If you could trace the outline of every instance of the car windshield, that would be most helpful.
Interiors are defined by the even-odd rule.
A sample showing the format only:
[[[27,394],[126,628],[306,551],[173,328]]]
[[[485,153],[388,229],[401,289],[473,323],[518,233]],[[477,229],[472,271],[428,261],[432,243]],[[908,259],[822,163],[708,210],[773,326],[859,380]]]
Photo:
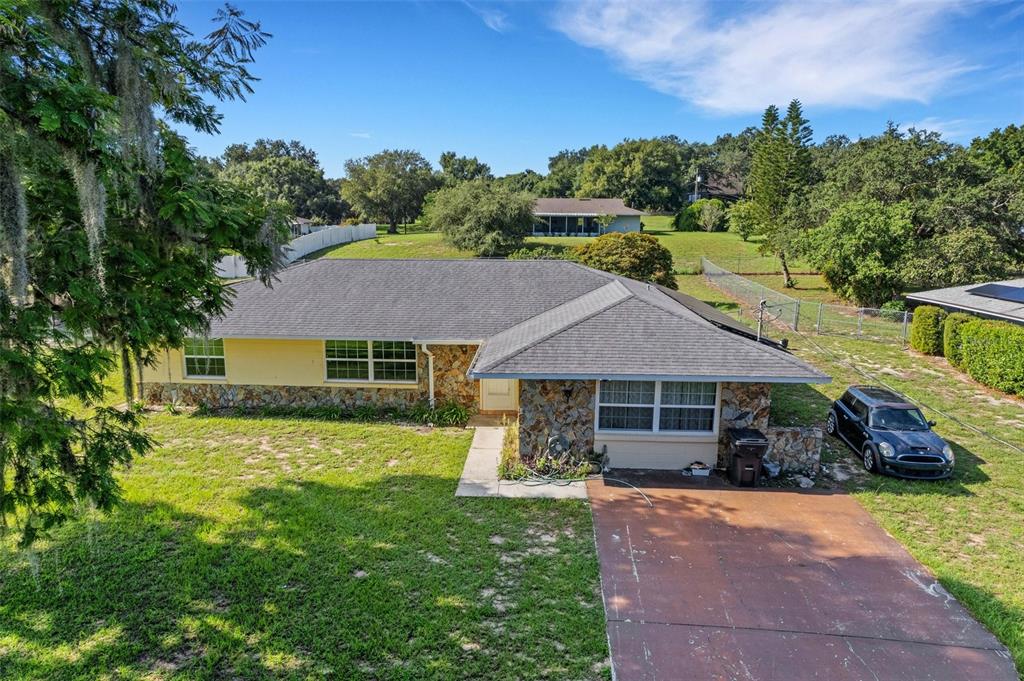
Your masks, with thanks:
[[[871,419],[871,426],[877,428],[891,430],[919,431],[928,429],[928,424],[922,413],[917,408],[903,408],[883,407],[872,410]]]

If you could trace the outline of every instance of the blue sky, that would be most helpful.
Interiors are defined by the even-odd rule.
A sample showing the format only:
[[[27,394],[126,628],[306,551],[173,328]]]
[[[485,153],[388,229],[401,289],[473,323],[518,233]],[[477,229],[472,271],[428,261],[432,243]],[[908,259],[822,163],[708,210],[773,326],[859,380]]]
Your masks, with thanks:
[[[479,157],[500,174],[531,168],[544,173],[548,157],[561,149],[667,134],[703,141],[756,124],[765,106],[800,98],[819,140],[830,134],[869,135],[881,131],[888,120],[940,131],[960,143],[1011,123],[1024,124],[1024,2],[804,2],[800,0],[738,2],[682,1],[663,3],[451,2],[235,2],[250,17],[274,35],[251,70],[262,79],[248,101],[221,104],[224,121],[219,136],[188,135],[201,154],[218,156],[227,144],[263,137],[297,139],[316,150],[329,176],[342,176],[344,160],[391,148],[416,148],[434,164],[445,149]],[[180,2],[178,19],[199,35],[209,32],[217,2]]]

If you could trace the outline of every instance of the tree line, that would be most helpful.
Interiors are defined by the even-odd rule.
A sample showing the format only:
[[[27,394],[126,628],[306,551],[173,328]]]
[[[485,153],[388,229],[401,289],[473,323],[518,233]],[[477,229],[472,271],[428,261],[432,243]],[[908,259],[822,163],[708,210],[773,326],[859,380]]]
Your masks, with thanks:
[[[779,256],[786,286],[792,286],[787,264],[792,257],[801,257],[819,270],[833,291],[862,305],[879,306],[896,301],[906,290],[966,284],[1007,277],[1024,270],[1024,129],[1013,124],[978,138],[966,147],[943,141],[938,133],[912,129],[903,132],[891,123],[881,134],[856,140],[834,135],[817,146],[811,142],[811,128],[797,101],[793,101],[783,117],[775,106],[768,107],[751,146],[751,160],[743,198],[728,208],[729,227],[746,238],[759,237],[761,251]]]
[[[730,229],[780,260],[785,285],[791,287],[790,262],[798,257],[820,270],[835,293],[864,305],[882,305],[907,290],[1001,278],[1024,269],[1024,131],[1013,124],[963,146],[943,140],[939,133],[888,125],[880,134],[854,140],[838,134],[817,144],[799,101],[792,101],[784,112],[769,105],[759,127],[722,135],[710,143],[689,142],[672,135],[561,151],[549,158],[546,174],[529,170],[497,177],[481,159],[445,151],[436,168],[415,150],[388,150],[346,162],[343,179],[326,179],[314,152],[295,141],[269,140],[228,147],[222,157],[208,161],[222,177],[237,182],[269,200],[283,202],[296,215],[328,223],[356,217],[388,224],[390,233],[418,218],[449,235],[451,243],[483,255],[504,255],[520,247],[532,228],[530,207],[534,197],[615,197],[645,211],[676,213],[677,229]],[[697,176],[706,185],[729,187],[728,197],[688,203]]]

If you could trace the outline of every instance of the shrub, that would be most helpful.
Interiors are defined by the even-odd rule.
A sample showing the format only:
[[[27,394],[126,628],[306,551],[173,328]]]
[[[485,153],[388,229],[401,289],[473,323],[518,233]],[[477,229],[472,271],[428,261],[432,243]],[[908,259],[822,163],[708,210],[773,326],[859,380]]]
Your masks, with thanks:
[[[750,201],[742,200],[732,205],[728,210],[728,231],[738,234],[744,242],[746,241],[757,232],[757,226],[756,207]]]
[[[977,318],[971,315],[964,313],[952,313],[947,316],[943,328],[943,345],[944,355],[951,364],[957,367],[961,367],[961,363],[962,357],[961,352],[962,344],[960,331],[963,325],[976,320]]]
[[[699,230],[700,226],[697,220],[697,213],[691,209],[692,205],[685,207],[677,213],[673,219],[673,228],[678,231],[690,232]]]
[[[985,385],[1011,394],[1024,395],[1024,327],[1004,322],[978,319],[962,324],[958,330],[960,341],[960,365],[972,378]]]
[[[724,203],[719,199],[714,198],[710,199],[701,199],[682,209],[673,219],[673,226],[678,231],[697,231],[701,230],[709,232],[722,231],[726,226],[726,209]]]
[[[522,462],[519,455],[519,420],[507,424],[498,467],[498,476],[502,479],[520,479],[526,477],[529,473],[528,469]]]
[[[939,307],[925,305],[915,308],[910,335],[910,346],[917,351],[930,355],[941,355],[943,348],[943,323],[947,313]]]
[[[722,231],[726,226],[726,211],[724,203],[719,199],[714,198],[710,199],[701,199],[694,203],[690,208],[696,210],[697,214],[697,223],[705,232],[713,232]]]
[[[470,417],[470,410],[458,403],[454,402],[448,402],[433,410],[431,422],[437,425],[446,426],[461,426],[466,424]]]
[[[891,300],[882,304],[880,308],[881,311],[879,316],[883,319],[890,321],[903,321],[907,306],[904,300]]]
[[[650,234],[632,232],[630,233],[611,233],[603,235],[586,244],[576,247],[575,252],[576,259],[583,264],[601,270],[642,281],[651,282],[676,290],[677,286],[673,272],[672,253]]]

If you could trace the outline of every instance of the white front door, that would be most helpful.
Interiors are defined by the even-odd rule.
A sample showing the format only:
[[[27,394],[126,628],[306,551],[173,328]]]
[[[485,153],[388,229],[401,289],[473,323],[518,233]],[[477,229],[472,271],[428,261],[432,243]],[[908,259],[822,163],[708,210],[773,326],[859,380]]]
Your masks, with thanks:
[[[479,380],[480,388],[480,406],[482,412],[516,411],[518,407],[518,381],[514,379],[483,379]]]

